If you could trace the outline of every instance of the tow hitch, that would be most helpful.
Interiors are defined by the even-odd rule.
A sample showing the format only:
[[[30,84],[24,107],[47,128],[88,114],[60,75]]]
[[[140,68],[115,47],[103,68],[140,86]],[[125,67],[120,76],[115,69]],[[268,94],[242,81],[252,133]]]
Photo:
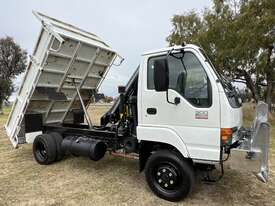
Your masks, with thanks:
[[[268,105],[263,102],[259,102],[256,108],[256,113],[255,118],[251,127],[249,128],[240,128],[237,133],[233,140],[235,149],[232,150],[237,151],[247,152],[247,159],[252,162],[257,163],[257,159],[259,162],[260,168],[255,174],[258,179],[265,183],[268,181],[268,162],[269,140],[269,135],[270,126],[268,122]]]

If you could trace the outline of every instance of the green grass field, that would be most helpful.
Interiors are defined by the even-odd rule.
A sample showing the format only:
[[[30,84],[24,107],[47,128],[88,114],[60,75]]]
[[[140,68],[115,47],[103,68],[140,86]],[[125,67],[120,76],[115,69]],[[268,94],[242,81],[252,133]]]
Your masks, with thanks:
[[[194,190],[190,196],[183,201],[173,204],[158,198],[151,192],[146,183],[144,177],[144,173],[138,173],[138,162],[134,160],[130,160],[122,158],[117,158],[107,155],[100,162],[95,162],[83,157],[75,157],[69,156],[60,162],[47,166],[43,166],[36,163],[32,157],[32,145],[22,145],[17,149],[13,149],[5,133],[3,127],[8,115],[9,109],[5,108],[5,114],[0,116],[0,205],[112,205],[155,205],[159,206],[164,205],[206,205],[210,206],[215,205],[275,205],[275,136],[274,119],[272,116],[270,122],[273,126],[271,130],[270,155],[270,179],[268,184],[264,184],[258,181],[252,173],[246,170],[244,164],[246,160],[240,159],[239,156],[234,157],[225,164],[225,174],[222,180],[213,184],[206,184],[202,182],[198,176]],[[106,111],[107,107],[90,107],[90,111],[93,122],[97,122],[100,115]],[[249,105],[245,105],[244,109],[245,121],[246,126],[253,120],[253,106]]]

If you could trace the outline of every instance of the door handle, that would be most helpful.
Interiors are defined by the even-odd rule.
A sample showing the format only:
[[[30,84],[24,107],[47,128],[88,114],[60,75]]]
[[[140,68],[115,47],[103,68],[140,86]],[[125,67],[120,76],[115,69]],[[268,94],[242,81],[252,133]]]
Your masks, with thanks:
[[[157,109],[155,108],[147,108],[147,113],[151,115],[155,115],[157,113]]]

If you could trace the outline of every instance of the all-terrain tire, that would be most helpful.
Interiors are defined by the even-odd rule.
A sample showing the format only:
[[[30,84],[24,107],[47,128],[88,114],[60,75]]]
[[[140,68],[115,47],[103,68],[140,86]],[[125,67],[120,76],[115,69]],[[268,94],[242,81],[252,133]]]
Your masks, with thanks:
[[[47,165],[53,163],[56,159],[56,144],[52,136],[48,134],[41,134],[43,135],[38,135],[35,139],[33,143],[33,154],[35,159],[39,164],[43,165]]]
[[[174,202],[179,201],[187,196],[192,190],[195,180],[194,171],[192,165],[183,158],[178,152],[167,150],[160,150],[152,154],[147,161],[145,169],[145,173],[147,182],[152,191],[159,197],[169,201],[173,201]]]
[[[56,144],[56,157],[55,161],[59,161],[63,159],[64,155],[64,152],[61,147],[63,139],[63,137],[61,136],[62,135],[56,132],[53,132],[48,134],[51,135],[54,140]]]

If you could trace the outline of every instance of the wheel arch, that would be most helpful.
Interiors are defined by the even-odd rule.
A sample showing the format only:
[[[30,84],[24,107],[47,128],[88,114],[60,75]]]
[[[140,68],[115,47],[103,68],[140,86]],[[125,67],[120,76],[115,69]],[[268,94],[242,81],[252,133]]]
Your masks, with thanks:
[[[170,150],[175,151],[180,154],[181,154],[183,158],[187,159],[191,162],[193,161],[189,158],[188,153],[184,153],[184,154],[176,147],[173,145],[167,143],[151,141],[146,140],[142,140],[139,144],[139,170],[141,173],[144,169],[147,161],[154,151],[163,150]]]

